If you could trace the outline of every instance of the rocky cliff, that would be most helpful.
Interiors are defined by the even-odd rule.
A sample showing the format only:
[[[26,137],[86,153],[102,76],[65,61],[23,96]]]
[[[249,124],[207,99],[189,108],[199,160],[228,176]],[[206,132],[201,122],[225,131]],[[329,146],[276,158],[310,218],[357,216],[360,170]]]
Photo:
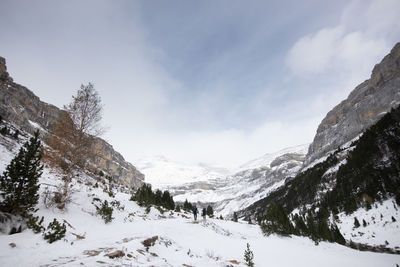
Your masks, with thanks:
[[[17,125],[27,132],[33,133],[36,129],[40,129],[42,136],[46,135],[50,131],[57,120],[61,110],[55,106],[41,101],[34,93],[25,87],[15,83],[8,73],[6,66],[6,62],[4,58],[0,57],[0,115],[7,120]],[[125,161],[122,155],[113,149],[113,147],[101,138],[97,138],[95,143],[96,151],[101,151],[100,155],[93,161],[97,168],[102,170],[129,187],[137,187],[143,184],[144,179],[144,175],[137,170],[133,165]]]
[[[318,127],[316,135],[309,149],[304,165],[305,166],[322,157],[349,141],[356,137],[370,126],[376,123],[382,116],[393,108],[398,106],[400,102],[400,43],[397,43],[388,55],[378,64],[374,68],[370,78],[359,85],[351,92],[347,99],[343,101],[329,112]]]

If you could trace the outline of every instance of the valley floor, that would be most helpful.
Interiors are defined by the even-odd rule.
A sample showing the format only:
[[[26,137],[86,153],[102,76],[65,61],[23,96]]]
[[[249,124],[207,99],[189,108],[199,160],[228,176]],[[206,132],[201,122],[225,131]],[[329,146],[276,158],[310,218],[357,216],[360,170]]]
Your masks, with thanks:
[[[201,220],[194,222],[190,214],[171,212],[161,213],[154,208],[147,214],[144,208],[129,200],[129,194],[118,193],[115,198],[124,206],[124,210],[115,210],[113,215],[115,219],[106,225],[99,216],[94,215],[94,209],[91,203],[93,196],[108,198],[102,191],[75,184],[76,190],[66,212],[41,207],[37,215],[45,216],[47,223],[54,217],[61,221],[65,219],[71,226],[67,226],[67,235],[64,239],[49,245],[40,234],[35,234],[30,230],[26,230],[21,233],[12,235],[0,235],[0,266],[190,266],[246,266],[243,257],[247,242],[254,253],[255,266],[356,266],[395,266],[400,263],[400,255],[394,255],[359,251],[335,244],[322,242],[317,246],[308,238],[293,237],[263,236],[258,226],[214,219]],[[141,241],[157,235],[158,239],[147,252]],[[124,251],[124,257],[112,259],[104,255],[117,250]],[[78,240],[72,233],[84,235],[86,239]],[[15,243],[16,247],[11,247],[9,243]]]

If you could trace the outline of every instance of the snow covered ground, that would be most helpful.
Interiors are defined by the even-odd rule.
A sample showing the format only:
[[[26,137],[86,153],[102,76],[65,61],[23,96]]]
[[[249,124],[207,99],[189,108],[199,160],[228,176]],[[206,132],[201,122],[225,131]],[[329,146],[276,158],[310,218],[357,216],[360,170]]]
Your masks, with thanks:
[[[20,233],[11,235],[0,233],[0,266],[187,266],[245,266],[243,255],[248,242],[254,254],[255,266],[363,266],[395,266],[400,263],[400,255],[396,255],[368,252],[362,252],[338,245],[322,242],[317,246],[310,239],[299,237],[281,237],[273,235],[266,238],[257,225],[250,225],[244,222],[235,222],[208,218],[204,221],[193,222],[191,214],[167,211],[163,212],[153,208],[147,213],[145,208],[139,207],[134,201],[129,201],[130,195],[116,185],[114,187],[115,197],[110,196],[105,190],[108,186],[107,180],[105,185],[96,177],[81,173],[72,180],[70,203],[63,212],[55,207],[46,207],[44,203],[45,192],[55,190],[62,184],[60,175],[46,167],[40,181],[40,199],[35,216],[44,216],[44,226],[54,219],[67,224],[67,232],[65,238],[49,245],[40,234],[35,234],[28,228]],[[366,213],[355,214],[362,224],[362,217],[369,223],[364,229],[372,234],[376,231],[388,231],[386,236],[382,236],[393,248],[399,241],[397,224],[388,222],[391,214],[398,217],[398,213],[391,201],[387,201],[377,208],[374,207]],[[8,138],[2,138],[0,148],[0,171],[1,173],[18,150],[19,145]],[[111,223],[105,224],[102,218],[98,215],[92,202],[94,198],[116,203]],[[341,216],[343,231],[353,224],[353,216]],[[154,236],[158,236],[154,245],[147,250],[141,242]],[[107,254],[121,250],[124,256],[111,259]],[[381,221],[377,210],[387,210]],[[375,224],[367,218],[375,217]],[[355,241],[364,241],[359,239],[351,237]],[[80,240],[76,235],[85,236]],[[368,241],[367,234],[362,238]]]
[[[358,243],[373,245],[384,245],[391,248],[400,249],[400,213],[398,209],[399,208],[395,203],[394,199],[390,199],[380,203],[378,202],[372,205],[372,209],[368,210],[361,208],[352,214],[347,216],[343,213],[339,214],[339,221],[338,226],[346,240],[351,240]],[[360,224],[360,227],[355,227],[354,223],[356,217]],[[365,227],[363,224],[363,219],[365,222]],[[392,216],[394,220],[393,222]]]
[[[93,188],[85,184],[93,182],[91,177],[82,175],[73,182],[73,195],[66,211],[60,211],[55,208],[46,209],[41,201],[37,215],[45,216],[45,225],[55,218],[69,222],[66,238],[49,245],[40,234],[35,234],[29,229],[15,235],[0,235],[0,266],[145,266],[244,266],[243,255],[248,242],[254,254],[255,266],[364,266],[394,266],[400,262],[400,256],[368,252],[362,252],[339,245],[321,242],[317,247],[310,239],[293,237],[263,236],[258,226],[242,222],[238,223],[208,218],[204,221],[193,222],[191,214],[179,213],[167,211],[163,213],[154,208],[147,214],[144,208],[139,207],[135,202],[129,201],[130,194],[118,193],[112,198],[100,188]],[[91,202],[94,197],[109,201],[118,200],[123,210],[114,209],[114,220],[106,225],[101,218],[95,214],[95,208]],[[59,182],[56,175],[47,170],[40,182],[55,185]],[[154,236],[158,236],[155,245],[146,250],[141,241]],[[120,249],[125,255],[119,258],[112,259],[105,255]],[[73,233],[85,236],[85,239],[78,239]],[[11,247],[9,243],[14,243],[16,247]]]

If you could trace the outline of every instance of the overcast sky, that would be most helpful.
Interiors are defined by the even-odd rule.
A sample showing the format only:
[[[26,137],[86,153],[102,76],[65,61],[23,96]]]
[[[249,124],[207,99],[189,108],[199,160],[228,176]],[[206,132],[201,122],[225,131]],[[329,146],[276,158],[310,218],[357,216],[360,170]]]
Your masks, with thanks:
[[[246,1],[240,0],[218,1],[155,1],[151,0],[141,1],[84,1],[36,1],[0,0],[0,55],[6,58],[9,72],[16,82],[26,86],[43,100],[60,107],[68,103],[82,83],[93,82],[104,103],[104,124],[110,128],[104,136],[126,159],[134,164],[137,159],[154,155],[161,155],[183,162],[213,164],[226,167],[233,167],[269,152],[312,141],[319,123],[329,110],[345,98],[355,86],[369,77],[373,66],[381,60],[400,39],[400,0],[324,1],[319,0],[287,1]]]

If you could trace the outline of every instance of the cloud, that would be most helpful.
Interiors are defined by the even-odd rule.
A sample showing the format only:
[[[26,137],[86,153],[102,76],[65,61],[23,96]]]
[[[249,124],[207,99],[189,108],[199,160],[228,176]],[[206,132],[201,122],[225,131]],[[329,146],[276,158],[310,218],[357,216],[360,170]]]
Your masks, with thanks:
[[[250,131],[246,131],[242,129],[236,128],[216,130],[190,131],[185,133],[179,132],[148,132],[140,134],[135,134],[135,142],[125,144],[121,149],[131,155],[136,156],[137,160],[145,156],[150,156],[154,155],[154,151],[162,151],[162,155],[175,160],[193,163],[197,163],[201,162],[234,169],[235,168],[251,159],[257,158],[266,153],[274,152],[283,148],[311,142],[311,138],[315,134],[316,128],[321,119],[320,115],[310,119],[298,121],[267,121]],[[135,159],[131,162],[135,163]]]
[[[296,41],[289,51],[286,58],[286,63],[292,73],[296,76],[300,76],[304,77],[331,72],[335,74],[338,72],[346,73],[354,78],[367,77],[373,66],[377,62],[385,55],[397,40],[400,26],[398,15],[400,11],[400,1],[384,0],[382,1],[353,1],[344,11],[340,22],[337,26],[323,28],[313,33],[307,34]]]

